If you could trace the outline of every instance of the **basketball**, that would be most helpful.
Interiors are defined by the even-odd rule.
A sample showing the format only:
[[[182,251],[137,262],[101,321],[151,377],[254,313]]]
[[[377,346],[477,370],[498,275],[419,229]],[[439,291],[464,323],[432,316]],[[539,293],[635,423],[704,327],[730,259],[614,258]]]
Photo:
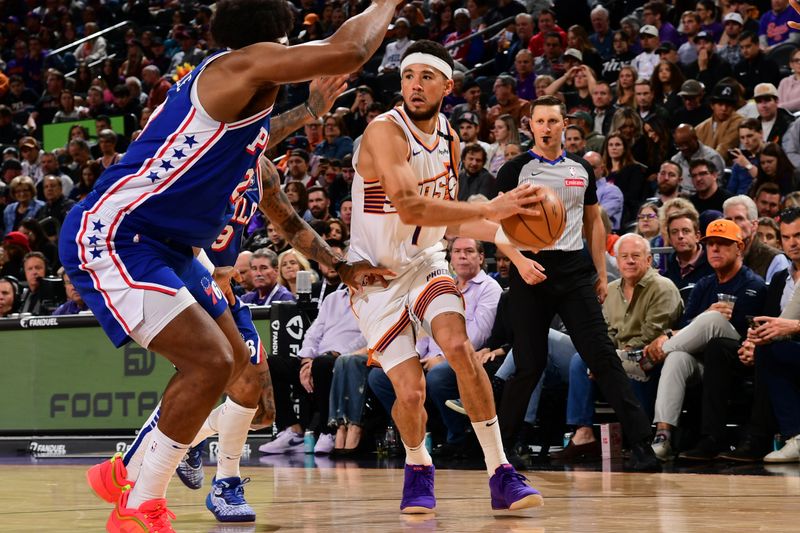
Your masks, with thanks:
[[[540,210],[540,215],[534,216],[516,214],[501,221],[504,232],[512,243],[522,248],[542,249],[552,245],[560,238],[566,226],[566,213],[563,203],[554,190],[548,187],[542,187],[541,192],[546,197],[541,201],[529,207]]]

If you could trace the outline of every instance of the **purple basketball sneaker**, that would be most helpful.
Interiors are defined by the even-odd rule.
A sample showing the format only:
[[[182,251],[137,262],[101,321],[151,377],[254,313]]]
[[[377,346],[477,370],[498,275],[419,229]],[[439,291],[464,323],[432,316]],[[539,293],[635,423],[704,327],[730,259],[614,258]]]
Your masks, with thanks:
[[[434,510],[436,503],[434,492],[434,475],[435,469],[433,465],[410,465],[406,464],[403,491],[403,495],[400,508],[402,513],[407,514],[415,514],[430,513]]]
[[[541,494],[526,483],[527,478],[517,472],[511,464],[503,464],[496,469],[494,474],[490,479],[491,506],[495,510],[516,510],[540,506],[544,503]]]

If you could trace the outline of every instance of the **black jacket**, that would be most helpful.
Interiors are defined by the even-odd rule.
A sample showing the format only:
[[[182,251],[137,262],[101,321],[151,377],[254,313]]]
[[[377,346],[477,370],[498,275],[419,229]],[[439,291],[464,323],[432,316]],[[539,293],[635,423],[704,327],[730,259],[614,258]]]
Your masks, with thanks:
[[[736,64],[734,68],[734,74],[738,81],[745,87],[746,93],[745,98],[752,98],[755,86],[760,83],[771,83],[777,87],[779,85],[781,78],[778,65],[771,60],[767,59],[764,53],[759,53],[754,60],[749,60],[743,59]]]

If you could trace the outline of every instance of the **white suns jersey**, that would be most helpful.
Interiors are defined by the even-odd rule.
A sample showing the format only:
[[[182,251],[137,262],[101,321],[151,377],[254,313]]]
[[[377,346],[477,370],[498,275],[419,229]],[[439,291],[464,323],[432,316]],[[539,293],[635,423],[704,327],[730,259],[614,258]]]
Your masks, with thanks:
[[[447,227],[423,227],[404,224],[386,194],[377,177],[361,175],[358,168],[359,147],[354,154],[353,163],[355,174],[352,186],[353,209],[349,250],[349,259],[354,260],[366,260],[373,264],[389,268],[399,275],[407,269],[424,260],[432,254],[443,249],[441,243]],[[406,136],[409,147],[409,162],[418,180],[419,194],[425,197],[456,201],[458,181],[453,149],[458,138],[443,114],[439,114],[436,133],[426,134],[416,127],[402,108],[395,108],[379,116],[397,123]]]

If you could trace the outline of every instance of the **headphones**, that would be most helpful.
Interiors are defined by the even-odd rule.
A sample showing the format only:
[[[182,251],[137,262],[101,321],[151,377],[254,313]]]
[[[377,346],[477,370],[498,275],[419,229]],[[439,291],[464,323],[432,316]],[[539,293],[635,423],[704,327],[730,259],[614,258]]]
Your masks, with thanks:
[[[13,298],[13,302],[11,308],[10,313],[14,313],[18,312],[21,301],[21,288],[19,280],[13,276],[4,276],[0,278],[0,282],[4,281],[9,283],[12,287]]]

